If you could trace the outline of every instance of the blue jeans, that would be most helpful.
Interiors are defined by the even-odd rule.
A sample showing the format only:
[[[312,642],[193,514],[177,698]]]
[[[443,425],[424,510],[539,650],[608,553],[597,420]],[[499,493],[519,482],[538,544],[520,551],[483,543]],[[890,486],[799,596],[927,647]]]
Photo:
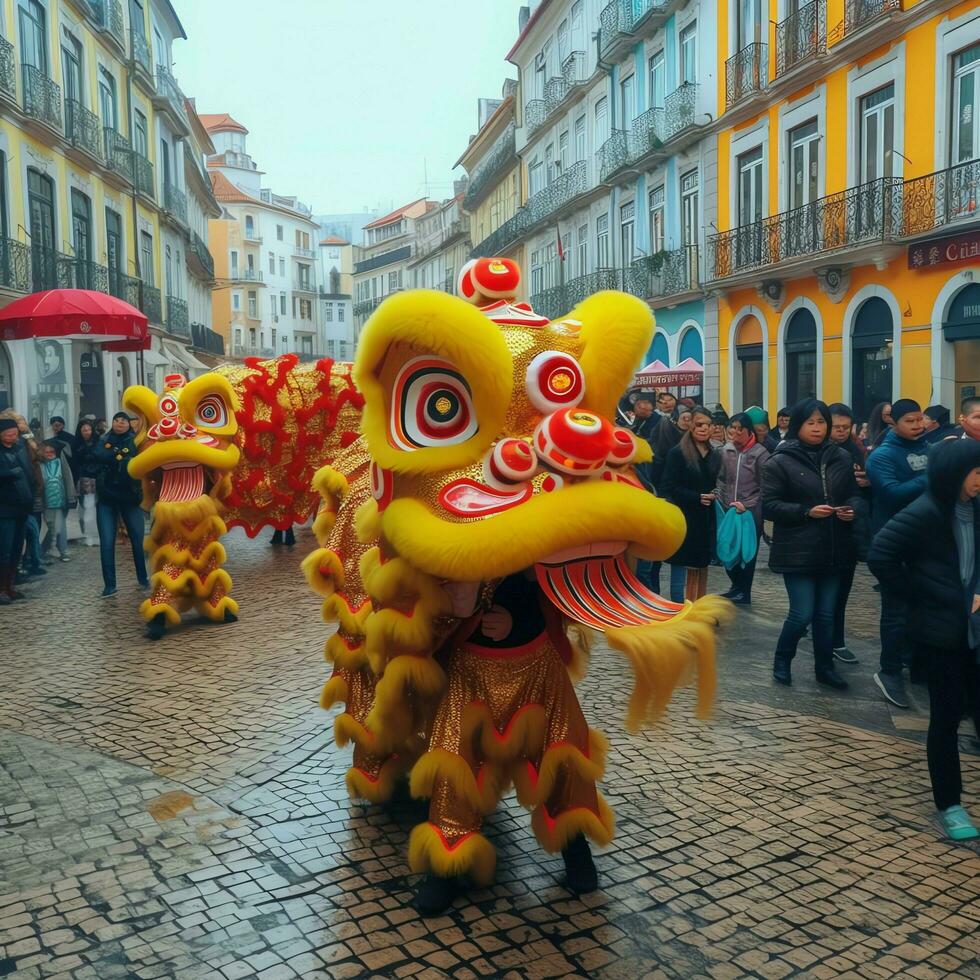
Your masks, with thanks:
[[[796,655],[798,643],[806,627],[812,623],[815,668],[818,674],[832,669],[834,615],[841,581],[840,573],[811,574],[785,573],[784,580],[790,607],[777,643],[776,656],[791,659]]]
[[[138,581],[143,585],[148,579],[143,546],[145,531],[143,512],[139,505],[120,505],[108,502],[99,501],[96,508],[97,524],[100,542],[100,552],[103,580],[106,588],[116,588],[115,555],[115,548],[118,520],[122,518],[131,542],[135,567]]]
[[[880,669],[882,674],[901,675],[904,664],[909,660],[909,644],[907,636],[907,623],[908,613],[906,600],[883,586],[881,590],[880,637],[881,644]]]
[[[17,563],[23,546],[25,517],[0,517],[0,566]]]
[[[640,582],[656,594],[660,594],[660,572],[662,563],[643,560],[638,560],[636,574]]]
[[[36,513],[28,516],[24,526],[25,549],[24,554],[24,564],[28,570],[35,570],[39,568],[41,563],[40,538],[40,514]]]
[[[687,576],[687,567],[680,565],[670,564],[670,597],[671,601],[678,603],[684,602]]]

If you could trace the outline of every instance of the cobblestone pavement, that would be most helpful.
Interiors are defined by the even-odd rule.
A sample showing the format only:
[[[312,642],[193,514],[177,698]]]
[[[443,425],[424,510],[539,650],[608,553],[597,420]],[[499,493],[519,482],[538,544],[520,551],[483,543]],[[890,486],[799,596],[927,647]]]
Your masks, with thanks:
[[[600,647],[580,693],[588,718],[604,727],[612,743],[604,789],[618,817],[617,838],[597,859],[603,889],[576,899],[561,886],[561,860],[537,849],[526,814],[510,799],[487,823],[500,855],[497,883],[440,918],[421,921],[410,907],[412,878],[404,861],[407,832],[425,813],[410,802],[383,808],[350,805],[342,783],[349,754],[329,747],[330,718],[315,705],[327,669],[320,656],[326,630],[297,566],[314,541],[305,529],[292,551],[231,535],[229,565],[243,617],[235,626],[192,625],[154,645],[142,639],[133,574],[120,549],[120,593],[101,601],[97,550],[73,547],[73,561],[26,587],[31,599],[0,611],[0,976],[98,978],[475,977],[900,977],[980,976],[980,854],[940,840],[934,823],[922,741],[924,691],[916,687],[914,710],[889,712],[870,681],[876,658],[876,602],[866,575],[859,577],[849,626],[860,666],[841,668],[854,683],[843,696],[816,687],[802,649],[792,690],[773,687],[769,672],[772,646],[786,605],[780,579],[760,570],[755,605],[742,613],[722,644],[721,701],[712,723],[691,721],[691,698],[681,693],[660,731],[631,737],[621,729],[627,674],[616,655]],[[980,790],[980,759],[966,755],[963,763],[968,799]],[[963,748],[977,749],[963,726]]]

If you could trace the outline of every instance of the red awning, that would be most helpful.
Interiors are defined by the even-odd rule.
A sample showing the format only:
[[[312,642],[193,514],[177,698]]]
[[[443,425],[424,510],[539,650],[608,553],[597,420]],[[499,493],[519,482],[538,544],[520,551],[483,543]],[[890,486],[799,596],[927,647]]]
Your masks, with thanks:
[[[0,310],[0,340],[47,338],[88,341],[100,344],[111,350],[141,350],[149,346],[149,331],[147,317],[135,307],[115,297],[96,291],[72,289],[60,289],[35,293],[16,300]]]

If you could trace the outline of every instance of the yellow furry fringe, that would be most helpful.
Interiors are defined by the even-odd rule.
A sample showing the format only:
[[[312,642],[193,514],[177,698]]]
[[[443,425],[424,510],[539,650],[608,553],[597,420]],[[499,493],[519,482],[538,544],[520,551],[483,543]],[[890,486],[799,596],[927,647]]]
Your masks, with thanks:
[[[349,697],[349,690],[346,681],[338,675],[334,675],[325,683],[320,696],[319,704],[322,709],[327,710],[337,703],[346,703]]]
[[[621,628],[607,631],[606,636],[611,646],[626,655],[632,665],[635,677],[634,690],[630,698],[626,719],[626,728],[632,732],[655,723],[663,713],[675,689],[696,675],[697,689],[697,714],[699,718],[707,718],[712,710],[717,683],[715,629],[731,618],[733,611],[731,603],[719,596],[705,596],[688,607],[673,620],[642,626]]]
[[[409,866],[413,872],[434,874],[443,877],[452,877],[466,874],[477,886],[489,886],[493,881],[496,863],[495,849],[483,835],[475,832],[466,835],[454,845],[448,845],[441,833],[432,823],[427,822],[417,825],[411,832],[409,844]]]
[[[367,660],[361,642],[351,649],[340,634],[336,633],[329,637],[325,645],[324,655],[326,660],[333,663],[338,667],[354,670],[359,670],[367,666]]]
[[[142,617],[150,622],[157,614],[165,613],[168,626],[177,626],[181,621],[181,612],[168,603],[160,604],[153,604],[151,599],[145,599],[139,608],[139,612]]]
[[[336,510],[339,503],[347,493],[349,488],[347,479],[344,474],[330,466],[322,466],[315,474],[312,481],[312,487],[322,498],[326,502],[333,504],[332,510]]]
[[[451,612],[451,599],[435,579],[419,571],[403,558],[397,557],[381,563],[380,550],[376,547],[365,552],[359,566],[362,580],[371,599],[380,605],[389,605],[400,600],[416,598],[424,600],[424,611],[431,617],[447,615]]]
[[[378,539],[380,535],[380,514],[377,502],[373,497],[369,497],[355,511],[354,518],[355,534],[360,543],[365,544]]]
[[[566,630],[572,651],[572,658],[566,669],[573,684],[579,683],[587,674],[590,662],[593,637],[592,630],[578,623],[570,622],[566,625]]]
[[[154,507],[154,528],[158,521],[161,526],[168,526],[178,528],[187,525],[196,525],[200,522],[216,516],[219,512],[218,503],[210,496],[202,495],[192,500],[177,502],[157,501]],[[222,522],[222,534],[226,531]]]
[[[223,520],[218,515],[207,518],[195,526],[189,526],[180,522],[175,523],[160,517],[157,512],[158,504],[154,510],[154,521],[150,533],[144,540],[145,550],[150,551],[163,542],[178,537],[192,544],[209,535],[218,538],[227,533],[227,528]]]
[[[382,766],[377,777],[373,778],[354,765],[349,769],[346,778],[346,786],[351,800],[365,800],[374,804],[380,804],[388,801],[394,792],[397,782],[404,774],[405,767],[398,759],[388,759]]]
[[[176,579],[171,578],[163,572],[156,572],[151,577],[151,592],[160,585],[172,594],[184,592],[198,599],[207,599],[215,590],[219,583],[224,593],[229,593],[232,589],[232,581],[230,576],[225,570],[218,568],[209,573],[203,581],[194,570],[188,569],[183,569]]]
[[[351,742],[372,755],[380,754],[374,734],[369,730],[351,714],[343,712],[334,721],[333,729],[335,744],[342,748]]]
[[[615,828],[615,818],[610,808],[601,795],[597,794],[598,806],[598,814],[585,807],[574,808],[559,814],[556,818],[552,818],[543,804],[536,808],[532,816],[532,829],[539,843],[547,853],[557,853],[578,835],[583,834],[600,847],[608,845],[613,839]]]
[[[343,589],[345,582],[345,574],[342,562],[338,554],[330,548],[322,547],[312,552],[304,558],[301,564],[302,569],[308,583],[313,590],[326,597],[333,595],[337,591]]]
[[[524,757],[535,757],[540,753],[545,735],[547,720],[544,708],[537,704],[526,705],[515,713],[503,734],[498,733],[488,706],[479,702],[468,704],[464,709],[461,716],[462,743],[469,745],[478,743],[483,757],[494,762],[508,763]]]
[[[210,603],[204,602],[197,605],[199,612],[207,618],[216,621],[223,621],[226,611],[236,615],[239,611],[239,606],[236,601],[227,595],[224,595],[215,606],[211,607]]]
[[[168,563],[181,567],[188,567],[197,572],[203,571],[212,561],[218,566],[223,565],[227,558],[226,550],[219,541],[212,541],[203,548],[199,555],[195,557],[188,548],[177,549],[171,542],[165,542],[153,552],[149,559],[151,568],[158,571],[164,564]],[[149,536],[146,541],[150,541]]]
[[[360,607],[355,609],[351,608],[343,594],[335,592],[327,597],[322,604],[322,617],[325,622],[337,622],[342,630],[353,636],[359,636],[364,635],[371,612],[371,605],[369,601],[365,600]]]
[[[552,746],[545,751],[535,780],[527,762],[521,761],[512,767],[513,779],[519,804],[526,807],[534,807],[542,804],[549,799],[563,768],[573,771],[583,780],[593,782],[600,780],[604,773],[608,742],[601,732],[590,728],[589,737],[589,757],[585,756],[578,747],[566,744]]]
[[[420,706],[418,701],[433,700],[443,691],[446,681],[445,674],[439,665],[430,657],[405,654],[397,657],[388,663],[375,688],[374,702],[366,720],[368,727],[377,734],[378,742],[384,751],[392,749],[410,735],[416,723],[412,706]]]
[[[497,765],[488,762],[481,767],[479,780],[474,774],[469,764],[461,757],[446,750],[437,748],[428,750],[415,764],[411,772],[410,786],[412,797],[427,798],[432,796],[437,778],[443,778],[449,783],[455,794],[479,812],[485,814],[492,812],[509,784],[507,774]]]

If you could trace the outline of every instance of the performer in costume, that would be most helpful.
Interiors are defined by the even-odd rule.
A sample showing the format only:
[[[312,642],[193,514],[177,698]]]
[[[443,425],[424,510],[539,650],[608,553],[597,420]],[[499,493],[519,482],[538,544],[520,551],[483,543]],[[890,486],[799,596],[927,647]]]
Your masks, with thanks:
[[[361,440],[316,475],[325,502],[314,528],[321,546],[304,563],[308,580],[324,596],[323,617],[340,625],[324,651],[335,667],[320,701],[324,707],[346,702],[333,727],[338,744],[356,744],[348,785],[352,795],[377,803],[389,798],[399,776],[409,770],[413,794],[431,797],[429,820],[413,830],[409,850],[411,869],[425,873],[416,898],[422,912],[438,912],[452,900],[457,875],[485,884],[494,876],[495,852],[479,824],[511,784],[533,812],[532,828],[544,849],[564,852],[571,887],[591,888],[595,871],[585,838],[604,845],[612,838],[613,817],[594,787],[604,765],[605,740],[587,727],[563,666],[571,656],[561,617],[604,631],[611,646],[628,657],[636,675],[626,723],[636,729],[660,715],[676,685],[697,674],[699,714],[708,711],[714,690],[714,630],[728,605],[716,596],[678,605],[645,590],[630,571],[630,559],[666,560],[685,537],[683,517],[673,505],[650,497],[632,472],[632,464],[650,460],[649,446],[611,423],[617,400],[648,349],[653,327],[650,308],[632,297],[610,292],[589,297],[566,317],[552,322],[516,300],[521,274],[510,260],[481,259],[461,270],[458,299],[428,291],[398,294],[383,302],[362,332],[353,377],[365,400]]]

